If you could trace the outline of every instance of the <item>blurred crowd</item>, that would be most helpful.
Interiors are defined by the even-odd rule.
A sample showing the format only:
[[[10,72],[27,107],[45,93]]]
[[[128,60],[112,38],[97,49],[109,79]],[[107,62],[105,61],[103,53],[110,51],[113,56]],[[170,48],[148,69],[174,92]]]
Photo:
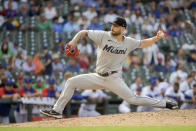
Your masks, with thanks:
[[[91,30],[110,30],[109,22],[113,21],[118,16],[122,16],[126,19],[128,27],[126,29],[125,35],[130,36],[136,39],[143,39],[153,36],[159,29],[163,30],[167,38],[175,38],[180,39],[186,33],[194,36],[196,34],[195,30],[196,22],[196,1],[192,0],[153,0],[151,1],[137,0],[47,0],[5,0],[0,2],[0,28],[1,32],[0,53],[0,99],[11,98],[15,100],[21,97],[51,97],[58,98],[63,87],[67,79],[77,74],[90,72],[94,71],[96,54],[96,48],[92,42],[87,39],[82,40],[77,44],[81,54],[77,58],[69,59],[62,57],[64,47],[66,42],[71,39],[60,37],[56,43],[50,48],[43,44],[39,45],[42,49],[34,55],[31,55],[28,50],[22,47],[19,41],[12,41],[10,32],[16,32],[20,31],[27,32],[47,32],[52,37],[55,33],[64,34],[76,33],[81,30],[86,29]],[[196,44],[192,43],[187,46],[183,42],[183,46],[173,52],[168,52],[169,49],[161,49],[157,43],[145,49],[140,49],[130,53],[123,64],[123,72],[129,75],[129,72],[144,67],[152,72],[168,74],[168,79],[158,76],[153,76],[146,83],[141,76],[136,76],[135,80],[129,86],[137,95],[153,97],[161,99],[165,99],[169,98],[177,101],[182,109],[191,108],[196,108]],[[101,91],[85,91],[81,93],[76,92],[72,98],[78,100],[87,99],[100,102],[103,99],[108,97]],[[97,104],[90,105],[86,104],[82,104],[79,111],[79,116],[84,116],[101,115],[95,111]],[[0,122],[9,122],[8,118],[11,107],[9,104],[0,104]],[[124,101],[119,106],[119,113],[131,112],[130,105]],[[158,110],[152,108],[138,106],[136,111],[143,111]],[[35,24],[27,24],[21,21],[34,17]],[[191,64],[191,67],[185,68],[187,64]],[[60,82],[57,76],[62,76]]]

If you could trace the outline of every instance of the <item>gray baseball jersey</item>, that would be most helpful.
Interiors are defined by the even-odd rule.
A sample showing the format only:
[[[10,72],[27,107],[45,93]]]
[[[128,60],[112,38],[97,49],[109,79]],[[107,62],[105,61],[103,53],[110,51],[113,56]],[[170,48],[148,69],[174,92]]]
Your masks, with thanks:
[[[88,37],[95,42],[98,49],[97,52],[97,59],[96,68],[96,72],[103,73],[111,71],[120,71],[122,68],[122,64],[125,59],[129,53],[130,52],[140,46],[141,41],[139,40],[134,39],[130,37],[125,37],[124,35],[124,39],[122,42],[118,42],[111,34],[111,32],[102,31],[94,30],[89,30],[88,33]]]
[[[98,73],[105,73],[111,71],[121,71],[122,67],[122,64],[129,52],[139,47],[141,42],[132,38],[128,37],[124,37],[124,39],[122,42],[118,42],[115,38],[114,39],[110,32],[89,30],[88,33],[88,37],[93,40],[96,44],[98,49],[97,54],[96,73],[82,74],[71,78],[67,81],[59,98],[53,108],[56,112],[62,113],[63,110],[65,106],[71,98],[74,92],[75,88],[95,90],[98,89],[105,89],[110,91],[116,94],[125,100],[130,104],[140,105],[145,106],[151,106],[155,107],[164,108],[166,105],[166,101],[162,100],[152,99],[154,98],[136,96],[129,88],[123,80],[119,73],[115,73],[105,77],[98,75]]]

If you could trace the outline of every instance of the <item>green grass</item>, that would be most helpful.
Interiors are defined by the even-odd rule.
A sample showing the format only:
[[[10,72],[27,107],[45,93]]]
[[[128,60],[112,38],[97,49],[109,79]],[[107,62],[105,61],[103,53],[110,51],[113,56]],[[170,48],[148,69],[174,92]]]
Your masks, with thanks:
[[[46,130],[47,131],[196,131],[196,126],[96,126],[92,127],[0,127],[0,131],[42,131]]]

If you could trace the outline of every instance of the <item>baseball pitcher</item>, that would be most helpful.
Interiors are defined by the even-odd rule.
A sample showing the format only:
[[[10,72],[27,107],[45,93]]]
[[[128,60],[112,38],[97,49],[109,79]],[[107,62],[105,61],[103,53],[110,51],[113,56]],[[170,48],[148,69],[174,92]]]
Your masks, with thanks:
[[[70,57],[74,57],[78,55],[79,51],[77,47],[77,42],[81,39],[88,36],[92,40],[93,40],[97,47],[97,51],[96,72],[94,73],[84,74],[76,76],[71,78],[67,81],[59,98],[54,106],[52,110],[40,110],[40,113],[57,118],[62,118],[62,112],[66,104],[68,103],[72,96],[75,88],[96,90],[97,89],[106,89],[118,95],[130,104],[145,106],[149,106],[158,108],[162,108],[177,109],[178,107],[177,103],[172,101],[166,100],[160,100],[147,97],[136,96],[129,88],[125,83],[122,78],[121,71],[123,62],[129,53],[130,52],[137,48],[144,48],[148,47],[152,45],[157,41],[163,38],[165,34],[161,31],[158,31],[157,35],[151,38],[146,39],[142,40],[137,40],[123,35],[127,25],[125,19],[121,17],[117,17],[112,23],[111,31],[107,32],[108,31],[88,30],[83,30],[77,33],[75,36],[66,46],[65,53]]]

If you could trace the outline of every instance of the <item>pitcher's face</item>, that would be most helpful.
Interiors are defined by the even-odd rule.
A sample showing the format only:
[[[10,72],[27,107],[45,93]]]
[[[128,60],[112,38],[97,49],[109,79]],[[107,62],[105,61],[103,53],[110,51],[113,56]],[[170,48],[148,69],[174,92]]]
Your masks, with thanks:
[[[113,36],[117,36],[121,34],[122,33],[121,29],[122,30],[121,28],[123,27],[113,24],[112,24],[111,28],[111,32]]]

